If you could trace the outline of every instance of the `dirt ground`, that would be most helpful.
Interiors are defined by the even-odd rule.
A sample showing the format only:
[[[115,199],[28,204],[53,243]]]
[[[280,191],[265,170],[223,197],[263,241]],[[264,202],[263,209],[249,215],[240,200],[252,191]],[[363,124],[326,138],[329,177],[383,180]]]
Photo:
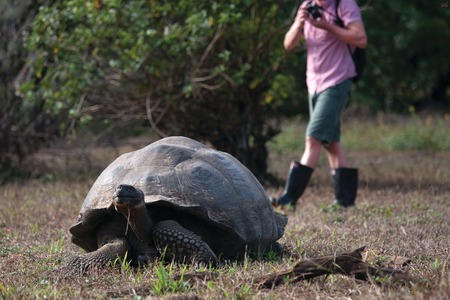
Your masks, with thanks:
[[[56,150],[41,152],[34,160],[40,163],[39,179],[10,183],[0,187],[1,204],[0,221],[0,299],[46,298],[97,299],[111,298],[142,299],[400,299],[446,299],[450,293],[449,249],[450,241],[450,152],[349,152],[348,158],[360,171],[357,206],[343,210],[333,210],[328,207],[333,195],[327,163],[322,161],[314,173],[309,186],[295,211],[283,211],[290,219],[284,236],[280,241],[284,246],[287,254],[281,259],[267,262],[251,261],[210,271],[219,275],[193,282],[178,284],[169,278],[185,271],[181,267],[152,265],[142,269],[112,268],[82,277],[67,277],[59,271],[67,257],[83,253],[71,243],[68,229],[75,221],[81,204],[91,185],[102,169],[119,154],[143,146],[146,140],[135,140],[125,145],[110,145],[106,147],[86,147],[61,153]],[[287,283],[273,289],[259,289],[256,284],[257,279],[272,272],[289,269],[295,261],[354,249],[366,245],[364,257],[369,262],[382,264],[388,256],[408,257],[412,262],[405,268],[413,278],[406,284],[391,283],[388,278],[379,278],[371,282],[362,282],[346,276],[335,275],[292,284]],[[271,172],[283,179],[293,155],[284,153],[270,156]],[[281,187],[267,187],[269,195],[276,196],[281,192]],[[161,279],[161,269],[165,272],[165,280]],[[163,280],[168,285],[160,289]]]

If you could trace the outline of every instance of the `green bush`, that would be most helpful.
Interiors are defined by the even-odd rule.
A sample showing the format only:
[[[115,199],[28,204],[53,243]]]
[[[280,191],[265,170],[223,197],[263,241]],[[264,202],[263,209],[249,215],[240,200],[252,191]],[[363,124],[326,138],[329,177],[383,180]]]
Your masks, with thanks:
[[[285,21],[293,8],[289,1],[233,1],[229,2],[193,1],[164,2],[139,0],[131,1],[93,1],[69,0],[57,2],[40,10],[28,39],[28,49],[36,57],[32,64],[35,80],[24,83],[21,91],[29,103],[44,98],[46,107],[55,113],[66,115],[67,121],[63,126],[101,120],[111,127],[102,129],[110,136],[130,124],[145,126],[160,135],[183,135],[211,143],[215,148],[229,152],[243,162],[257,175],[265,175],[267,155],[266,144],[279,130],[277,123],[267,121],[278,116],[277,109],[287,99],[295,83],[288,75],[277,74],[285,58],[282,42]],[[95,135],[97,126],[90,126]]]

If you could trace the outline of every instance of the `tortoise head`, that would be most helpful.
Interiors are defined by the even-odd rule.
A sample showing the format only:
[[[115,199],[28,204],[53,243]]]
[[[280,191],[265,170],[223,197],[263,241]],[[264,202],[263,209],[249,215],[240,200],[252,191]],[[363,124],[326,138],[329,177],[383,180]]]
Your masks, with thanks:
[[[118,211],[124,207],[137,207],[141,205],[145,205],[144,199],[144,195],[143,191],[131,185],[121,184],[117,188],[114,194],[113,200],[113,204]]]
[[[123,184],[118,186],[114,194],[113,204],[117,212],[121,213],[126,219],[132,230],[137,237],[146,244],[152,244],[151,233],[150,233],[154,225],[148,214],[146,209],[143,191],[130,185]]]

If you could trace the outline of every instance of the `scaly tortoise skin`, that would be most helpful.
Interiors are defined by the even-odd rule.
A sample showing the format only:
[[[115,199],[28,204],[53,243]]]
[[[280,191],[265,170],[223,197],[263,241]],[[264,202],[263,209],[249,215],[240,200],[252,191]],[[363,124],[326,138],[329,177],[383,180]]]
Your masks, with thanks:
[[[269,249],[277,249],[277,241],[282,237],[287,221],[287,217],[274,211],[269,198],[264,189],[251,172],[236,159],[229,154],[211,149],[196,141],[185,137],[168,137],[153,143],[139,150],[121,155],[103,171],[91,188],[81,208],[77,223],[70,228],[73,243],[84,249],[87,253],[70,258],[67,262],[67,266],[76,271],[83,272],[93,267],[102,267],[119,258],[127,258],[135,265],[152,261],[164,254],[164,258],[182,262],[192,262],[217,264],[220,259],[240,259],[246,252],[262,254]]]

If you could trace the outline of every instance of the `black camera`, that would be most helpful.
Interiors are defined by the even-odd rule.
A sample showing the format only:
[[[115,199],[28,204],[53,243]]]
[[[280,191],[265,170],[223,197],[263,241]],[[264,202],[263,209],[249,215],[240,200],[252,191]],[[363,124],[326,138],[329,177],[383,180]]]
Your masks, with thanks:
[[[315,3],[313,5],[313,1],[309,1],[306,6],[307,11],[308,11],[313,18],[316,19],[320,18],[322,15],[323,8]]]

